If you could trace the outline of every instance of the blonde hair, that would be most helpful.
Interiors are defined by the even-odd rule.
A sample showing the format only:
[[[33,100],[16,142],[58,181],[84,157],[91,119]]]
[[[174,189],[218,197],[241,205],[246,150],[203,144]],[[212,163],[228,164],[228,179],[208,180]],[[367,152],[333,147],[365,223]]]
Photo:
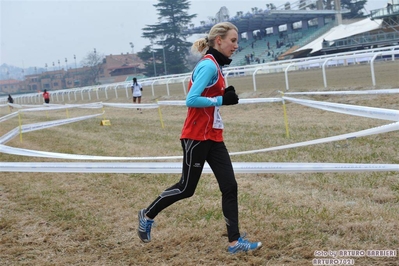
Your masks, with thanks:
[[[215,24],[211,29],[207,37],[204,37],[199,39],[194,42],[190,50],[194,53],[198,53],[205,54],[209,47],[214,47],[216,37],[219,36],[223,39],[226,37],[228,31],[233,29],[234,30],[238,32],[238,28],[233,24],[229,22],[220,22],[222,23]]]

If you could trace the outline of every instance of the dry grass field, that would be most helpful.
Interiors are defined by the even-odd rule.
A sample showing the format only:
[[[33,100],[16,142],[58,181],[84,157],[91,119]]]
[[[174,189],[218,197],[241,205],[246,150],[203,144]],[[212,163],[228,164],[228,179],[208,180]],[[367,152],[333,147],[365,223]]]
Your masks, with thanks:
[[[203,174],[194,196],[171,206],[158,215],[152,234],[153,241],[145,245],[137,236],[137,211],[151,203],[159,193],[180,179],[179,175],[161,174],[12,173],[0,172],[0,265],[296,265],[311,265],[317,251],[364,250],[399,250],[399,172],[251,174],[237,174],[241,233],[246,232],[249,239],[263,242],[263,248],[251,254],[227,254],[227,236],[221,208],[221,196],[215,178],[210,174]],[[187,108],[179,106],[163,106],[161,110],[165,127],[162,129],[157,109],[144,109],[142,114],[134,109],[105,108],[105,117],[111,121],[112,126],[99,126],[102,117],[24,134],[22,143],[18,137],[5,144],[13,147],[65,153],[114,156],[166,156],[181,155],[179,136]],[[319,110],[287,102],[290,138],[286,138],[282,103],[251,104],[222,107],[225,142],[230,152],[260,149],[353,132],[391,123],[387,121],[351,116]],[[348,140],[270,152],[232,156],[233,162],[306,162],[347,163],[399,163],[399,132],[393,132]],[[361,90],[372,89],[369,65],[331,68],[327,70],[329,90]],[[229,84],[234,85],[241,98],[278,97],[285,86],[283,74],[259,75],[256,92],[252,92],[252,77],[229,78]],[[398,109],[399,95],[344,95],[334,96],[299,97],[315,100],[393,109]],[[324,91],[321,69],[289,73],[291,91]],[[399,88],[399,61],[377,63],[376,68],[377,89]],[[348,256],[357,265],[399,265],[399,257]],[[161,88],[157,88],[157,96],[152,97],[149,88],[145,88],[143,103],[153,103],[157,100],[185,99],[180,84],[171,86],[171,96],[162,96]],[[64,111],[26,113],[22,117],[23,124],[66,118]],[[0,162],[54,162],[62,160],[15,156],[0,153]],[[18,119],[14,118],[1,123],[0,137],[18,126]],[[97,109],[70,109],[69,116],[74,117],[102,112]],[[108,102],[131,103],[131,98],[108,99]],[[9,113],[8,108],[0,108],[0,117]]]

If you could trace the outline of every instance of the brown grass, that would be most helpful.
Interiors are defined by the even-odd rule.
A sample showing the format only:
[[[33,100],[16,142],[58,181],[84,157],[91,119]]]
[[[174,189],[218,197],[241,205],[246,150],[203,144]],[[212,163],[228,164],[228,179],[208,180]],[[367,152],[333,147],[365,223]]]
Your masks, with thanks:
[[[265,247],[252,254],[229,255],[226,251],[227,237],[220,204],[221,198],[215,178],[209,174],[204,174],[193,197],[170,206],[157,217],[151,244],[142,244],[136,235],[138,210],[145,207],[160,193],[179,179],[179,175],[159,174],[92,174],[0,173],[0,265],[311,265],[316,250],[397,250],[399,245],[397,234],[399,227],[399,173],[393,172],[287,174],[237,174],[241,231],[247,232],[250,239],[262,241]],[[117,156],[163,156],[182,155],[179,138],[186,111],[184,107],[161,107],[165,126],[162,130],[157,109],[143,110],[143,115],[134,109],[104,108],[112,126],[100,126],[100,118],[24,134],[22,144],[17,137],[6,144],[15,147],[78,154]],[[225,126],[225,142],[230,152],[264,148],[353,132],[386,124],[391,122],[332,113],[288,103],[287,108],[291,138],[286,138],[281,103],[230,106],[221,108]],[[398,154],[399,140],[397,131],[363,138],[278,151],[232,157],[232,161],[257,162],[331,162],[354,163],[399,163]],[[369,68],[363,65],[329,69],[327,75],[331,84],[329,90],[372,89]],[[252,78],[229,78],[229,84],[234,85],[242,98],[257,97],[279,97],[278,90],[285,90],[284,79],[281,74],[259,75],[258,92],[252,92]],[[348,95],[307,97],[316,100],[397,109],[398,95]],[[320,70],[290,73],[290,84],[293,91],[323,90]],[[376,66],[378,88],[399,88],[399,64],[387,62]],[[23,124],[66,118],[65,110],[49,113],[27,113],[22,117]],[[355,265],[397,265],[399,258],[378,258],[360,257],[355,259]],[[153,102],[157,99],[183,99],[181,84],[171,86],[171,96],[150,96],[149,88],[145,88],[144,102]],[[58,161],[54,159],[32,158],[0,154],[0,161],[17,162]],[[12,119],[0,124],[0,136],[18,126],[18,119]],[[74,109],[68,111],[71,117],[100,112],[102,110],[86,110]],[[131,102],[126,98],[108,99],[113,102]],[[7,108],[0,108],[0,116],[8,113]],[[164,88],[156,87],[159,93]]]

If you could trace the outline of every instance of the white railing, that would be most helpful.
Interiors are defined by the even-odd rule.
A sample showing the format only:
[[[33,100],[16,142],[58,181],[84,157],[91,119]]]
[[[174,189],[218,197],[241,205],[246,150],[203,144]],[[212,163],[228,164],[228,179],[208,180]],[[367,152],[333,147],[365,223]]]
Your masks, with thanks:
[[[290,89],[288,75],[290,71],[294,71],[313,68],[322,68],[324,87],[327,88],[327,66],[344,65],[366,62],[370,64],[371,77],[371,85],[376,87],[376,82],[374,70],[374,61],[380,56],[391,56],[391,60],[394,61],[395,57],[399,55],[399,45],[389,47],[379,48],[357,51],[312,57],[271,62],[263,64],[242,66],[228,67],[223,69],[226,79],[226,83],[227,87],[230,77],[245,76],[252,76],[253,86],[253,90],[257,91],[257,75],[261,74],[276,73],[284,73],[285,82],[287,91]],[[99,92],[104,92],[107,100],[112,92],[114,93],[114,98],[119,98],[118,91],[121,87],[125,89],[126,98],[129,98],[129,90],[131,85],[131,81],[127,81],[117,83],[91,86],[53,91],[50,91],[52,101],[63,102],[78,101],[78,94],[82,100],[92,100],[92,92],[99,101]],[[154,85],[165,85],[166,89],[166,95],[170,96],[169,85],[181,83],[184,95],[187,93],[186,84],[192,73],[185,73],[144,79],[139,80],[143,86],[151,86],[152,96],[155,96],[155,89]],[[22,104],[43,102],[42,93],[28,93],[14,96],[14,103]],[[7,103],[7,97],[0,97],[0,103]]]

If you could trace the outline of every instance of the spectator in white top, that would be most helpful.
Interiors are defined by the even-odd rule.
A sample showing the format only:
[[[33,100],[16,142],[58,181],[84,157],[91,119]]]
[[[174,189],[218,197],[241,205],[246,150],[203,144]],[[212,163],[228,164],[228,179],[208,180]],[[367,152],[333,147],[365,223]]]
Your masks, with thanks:
[[[141,84],[137,82],[137,79],[135,78],[133,78],[133,83],[131,87],[133,100],[133,103],[136,103],[136,99],[138,104],[142,103],[141,102],[142,92],[143,89]],[[141,111],[141,109],[140,108],[136,109]]]

